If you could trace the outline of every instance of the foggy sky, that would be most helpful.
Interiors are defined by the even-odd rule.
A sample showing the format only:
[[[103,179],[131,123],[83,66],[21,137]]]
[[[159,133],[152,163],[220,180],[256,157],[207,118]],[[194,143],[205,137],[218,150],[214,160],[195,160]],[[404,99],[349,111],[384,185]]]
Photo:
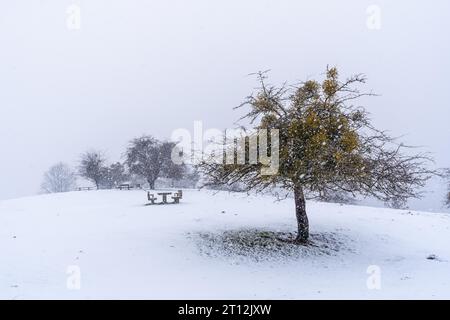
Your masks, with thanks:
[[[365,73],[368,78],[367,89],[382,95],[362,101],[378,127],[390,130],[393,135],[406,135],[401,139],[410,144],[425,146],[423,150],[432,152],[436,160],[436,167],[450,167],[450,113],[448,104],[450,64],[450,1],[305,1],[295,0],[195,1],[191,0],[147,1],[106,1],[94,0],[76,1],[46,0],[36,1],[1,1],[0,27],[0,199],[37,194],[44,170],[56,162],[63,161],[75,166],[80,153],[91,148],[104,150],[112,161],[118,161],[130,138],[146,133],[168,139],[174,129],[181,128],[193,129],[193,121],[202,120],[205,128],[231,128],[242,112],[232,110],[256,85],[255,78],[247,74],[270,68],[270,82],[277,84],[287,81],[292,83],[321,76],[327,65],[336,65],[344,77],[356,73]],[[66,27],[67,7],[74,3],[81,8],[81,29],[72,31]],[[381,8],[381,30],[371,30],[366,26],[368,6],[374,4]],[[440,207],[443,194],[437,194],[415,206],[422,209]]]

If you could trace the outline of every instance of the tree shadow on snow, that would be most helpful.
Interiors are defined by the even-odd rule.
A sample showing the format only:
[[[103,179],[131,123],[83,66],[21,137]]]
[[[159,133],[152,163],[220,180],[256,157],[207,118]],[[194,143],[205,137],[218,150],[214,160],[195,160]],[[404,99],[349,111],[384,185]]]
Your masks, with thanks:
[[[278,261],[278,262],[313,256],[334,256],[341,253],[355,252],[351,248],[352,241],[344,235],[332,232],[316,233],[311,233],[309,241],[307,245],[299,245],[295,243],[296,234],[291,232],[285,232],[255,229],[241,229],[239,230],[230,230],[219,232],[201,232],[189,235],[193,239],[201,255],[214,258],[228,258],[234,261],[238,260],[259,262],[266,261]]]

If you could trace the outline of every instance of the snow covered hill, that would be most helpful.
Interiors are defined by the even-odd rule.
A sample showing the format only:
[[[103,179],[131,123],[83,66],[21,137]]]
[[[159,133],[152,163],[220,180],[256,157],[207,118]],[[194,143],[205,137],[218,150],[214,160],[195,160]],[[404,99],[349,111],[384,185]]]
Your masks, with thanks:
[[[313,244],[307,247],[296,246],[282,240],[290,237],[295,230],[295,220],[292,199],[276,203],[271,196],[250,196],[220,192],[187,190],[180,205],[146,206],[146,194],[142,191],[92,191],[40,196],[0,202],[0,299],[56,298],[68,299],[119,298],[185,299],[210,298],[314,299],[333,298],[450,298],[450,215],[309,202],[308,206]]]

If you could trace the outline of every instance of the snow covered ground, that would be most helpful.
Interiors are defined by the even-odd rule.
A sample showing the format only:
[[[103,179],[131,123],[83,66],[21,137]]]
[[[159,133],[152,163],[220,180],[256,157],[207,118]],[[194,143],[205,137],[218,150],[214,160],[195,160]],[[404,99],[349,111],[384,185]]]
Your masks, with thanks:
[[[276,203],[271,196],[250,196],[220,192],[187,190],[180,205],[146,206],[146,194],[142,191],[101,191],[79,192],[31,197],[0,202],[0,298],[7,299],[53,298],[70,299],[118,298],[183,299],[239,299],[244,298],[279,299],[312,299],[345,298],[368,299],[395,298],[450,298],[450,215],[308,202],[313,245],[305,248],[281,241],[276,238],[287,238],[296,230],[292,199]],[[380,289],[367,286],[368,277],[376,282],[379,278]]]

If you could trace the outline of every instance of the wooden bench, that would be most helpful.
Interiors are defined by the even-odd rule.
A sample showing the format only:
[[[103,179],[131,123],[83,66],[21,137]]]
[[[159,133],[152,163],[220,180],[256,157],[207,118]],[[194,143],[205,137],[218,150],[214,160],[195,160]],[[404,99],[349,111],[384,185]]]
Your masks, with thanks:
[[[91,187],[80,187],[79,186],[78,191],[89,191],[94,188]]]
[[[180,199],[182,198],[180,197],[176,194],[175,195],[171,197],[174,201],[173,203],[178,204]]]
[[[142,189],[142,188],[141,184],[137,184],[133,185],[129,184],[122,184],[116,187],[116,188],[121,190],[123,189],[127,190],[136,189]]]
[[[182,190],[178,190],[178,191],[179,192],[175,193],[174,194],[171,198],[175,201],[172,203],[178,204],[180,199],[182,199]]]
[[[148,200],[152,203],[150,204],[155,204],[155,202],[157,199],[154,195],[149,192],[147,194]]]

